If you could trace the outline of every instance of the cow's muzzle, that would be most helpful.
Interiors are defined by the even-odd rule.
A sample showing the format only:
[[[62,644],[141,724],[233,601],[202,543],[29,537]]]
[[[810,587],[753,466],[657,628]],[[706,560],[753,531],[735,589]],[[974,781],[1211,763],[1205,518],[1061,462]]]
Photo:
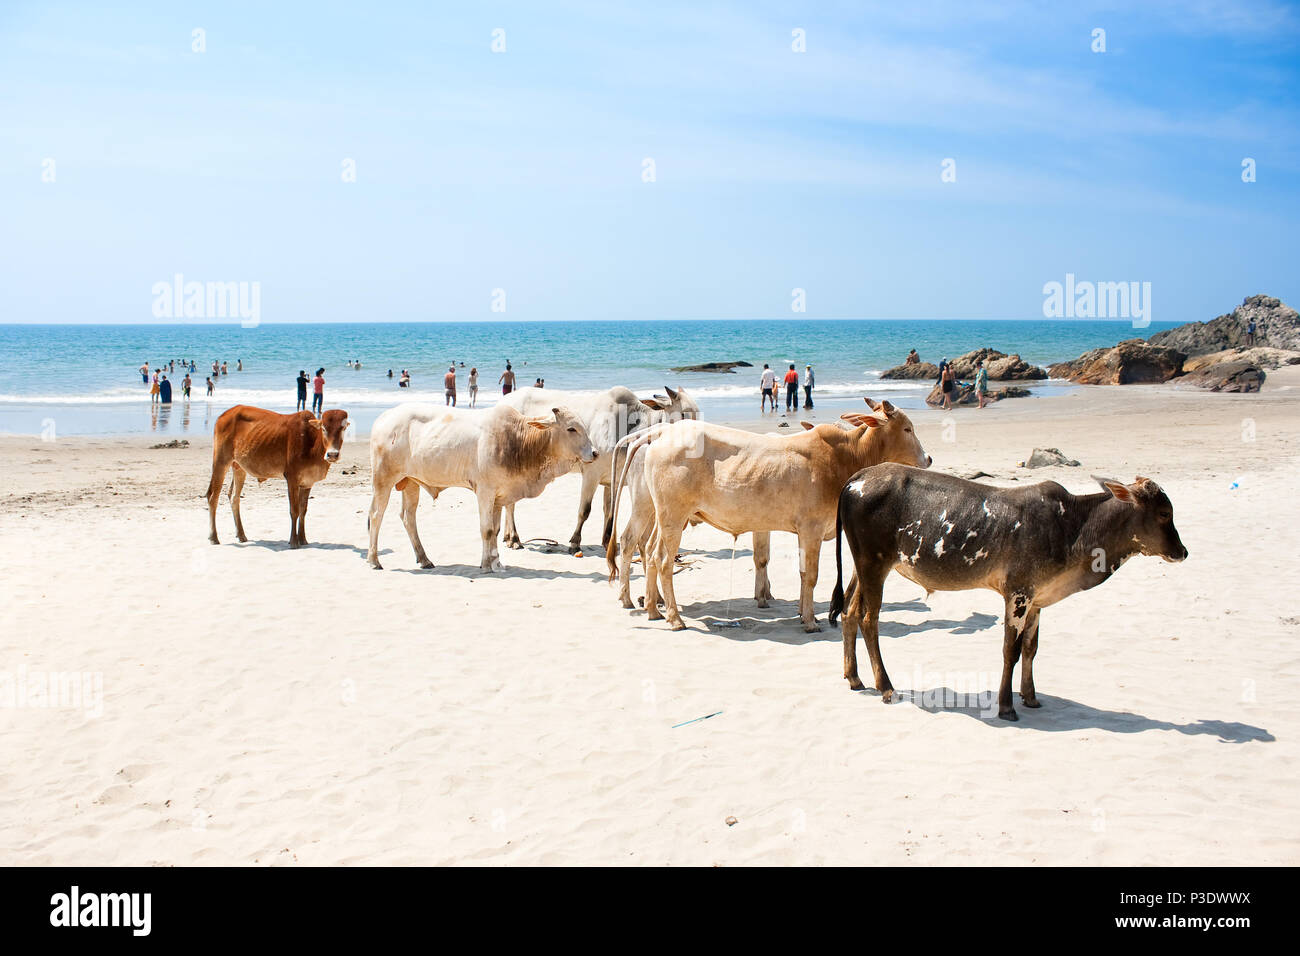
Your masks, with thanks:
[[[326,452],[325,459],[332,463],[338,461],[341,453],[337,450],[331,450]]]
[[[1178,563],[1187,559],[1189,555],[1188,549],[1184,546],[1180,546],[1178,550],[1171,554],[1165,554],[1161,556],[1168,562],[1173,563]]]

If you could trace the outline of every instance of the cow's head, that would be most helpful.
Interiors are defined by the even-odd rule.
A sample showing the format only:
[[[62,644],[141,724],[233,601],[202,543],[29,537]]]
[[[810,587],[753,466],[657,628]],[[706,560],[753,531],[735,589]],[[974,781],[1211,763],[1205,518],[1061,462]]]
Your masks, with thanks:
[[[580,419],[566,407],[552,407],[553,418],[529,418],[526,423],[532,428],[551,431],[552,442],[560,458],[577,459],[584,463],[589,463],[596,460],[597,454],[593,448],[587,431]]]
[[[871,430],[880,462],[893,462],[927,469],[932,463],[932,459],[923,449],[910,418],[889,401],[877,402],[868,397],[864,400],[875,414],[869,415],[847,413],[841,417],[859,428]]]
[[[322,434],[325,445],[325,459],[332,463],[338,461],[340,456],[345,432],[350,425],[347,412],[339,409],[332,409],[323,412],[322,416],[316,423]]]
[[[698,420],[700,416],[700,410],[697,402],[682,389],[674,389],[665,385],[665,394],[657,394],[650,398],[642,399],[642,403],[655,410],[664,414],[662,420],[673,422],[684,419]]]
[[[1129,506],[1128,522],[1122,533],[1129,536],[1143,555],[1158,556],[1169,562],[1179,562],[1188,558],[1188,551],[1182,542],[1173,521],[1172,504],[1160,486],[1149,478],[1138,476],[1131,485],[1116,480],[1093,476],[1111,497]]]

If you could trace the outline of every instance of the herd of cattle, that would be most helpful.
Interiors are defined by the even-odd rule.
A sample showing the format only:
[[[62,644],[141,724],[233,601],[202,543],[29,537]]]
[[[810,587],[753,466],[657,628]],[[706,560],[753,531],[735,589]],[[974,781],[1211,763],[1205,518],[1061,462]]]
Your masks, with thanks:
[[[681,389],[642,399],[623,387],[588,396],[525,387],[485,411],[408,402],[378,416],[370,436],[372,486],[367,562],[378,570],[378,534],[392,491],[401,493],[400,515],[420,568],[433,567],[419,539],[416,518],[421,489],[435,499],[447,487],[473,490],[478,503],[482,569],[500,570],[499,539],[512,549],[522,546],[513,511],[518,500],[539,496],[554,479],[577,470],[582,479],[576,524],[568,550],[580,554],[582,532],[598,487],[603,488],[605,560],[624,607],[632,608],[631,565],[635,553],[643,560],[646,616],[684,629],[672,580],[685,527],[704,522],[735,536],[752,533],[756,600],[764,608],[772,597],[767,572],[772,531],[795,534],[800,545],[800,617],[805,631],[818,631],[813,598],[822,543],[835,538],[837,578],[828,620],[842,616],[844,675],[854,690],[862,689],[856,662],[857,634],[864,635],[876,688],[888,703],[894,692],[880,656],[878,628],[884,582],[894,570],[931,592],[983,588],[998,592],[1005,601],[1003,667],[998,703],[1001,718],[1018,720],[1011,698],[1012,672],[1019,659],[1023,705],[1038,708],[1032,675],[1041,609],[1104,581],[1134,554],[1154,555],[1175,563],[1186,558],[1168,498],[1155,482],[1140,476],[1131,484],[1100,478],[1101,492],[1076,496],[1052,480],[1019,488],[1001,488],[934,472],[909,417],[890,403],[864,399],[868,408],[787,436],[755,433],[700,421],[698,404]],[[211,543],[217,544],[216,513],[226,476],[237,538],[246,541],[238,506],[245,477],[287,479],[292,549],[307,544],[305,521],[311,488],[339,458],[349,417],[343,410],[286,414],[240,405],[224,412],[215,424],[212,473],[207,492]],[[845,588],[840,538],[847,538],[854,572]],[[618,531],[619,506],[627,491],[627,523]]]

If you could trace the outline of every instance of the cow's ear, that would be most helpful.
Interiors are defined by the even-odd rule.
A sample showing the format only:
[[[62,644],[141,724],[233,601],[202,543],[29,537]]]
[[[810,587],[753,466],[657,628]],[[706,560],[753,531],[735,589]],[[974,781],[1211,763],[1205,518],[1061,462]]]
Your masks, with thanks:
[[[873,411],[880,410],[880,404],[869,397],[864,397],[864,401]]]
[[[880,408],[887,418],[893,416],[898,411],[892,403],[886,400],[881,403]]]
[[[806,430],[811,430],[815,428],[815,424],[806,420],[801,420],[800,425]]]
[[[553,420],[540,417],[534,417],[526,419],[526,424],[535,429],[545,429],[549,427],[553,424]]]
[[[642,403],[654,410],[662,410],[661,404],[654,398],[644,398],[646,399],[641,399]]]
[[[1123,483],[1113,479],[1109,479],[1093,475],[1094,478],[1102,488],[1118,500],[1128,503],[1134,503],[1135,499],[1132,490]]]
[[[675,402],[678,400],[678,393],[670,387],[665,386],[665,392],[668,397],[670,401]]]

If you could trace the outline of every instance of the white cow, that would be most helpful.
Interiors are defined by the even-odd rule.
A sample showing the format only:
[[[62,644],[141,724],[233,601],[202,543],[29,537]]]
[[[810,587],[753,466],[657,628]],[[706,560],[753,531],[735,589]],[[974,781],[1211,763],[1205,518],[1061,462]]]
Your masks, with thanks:
[[[521,389],[502,399],[501,404],[513,407],[527,415],[543,414],[556,405],[568,408],[583,422],[600,461],[583,463],[574,468],[583,474],[577,524],[567,547],[571,554],[580,550],[582,530],[591,510],[596,487],[603,486],[604,518],[607,526],[611,510],[611,475],[605,464],[620,438],[656,423],[699,418],[699,405],[682,389],[665,388],[666,394],[642,399],[625,387],[615,387],[595,394],[577,394],[551,389],[531,387]],[[513,504],[505,508],[504,543],[510,548],[521,548],[522,544],[515,522]],[[609,542],[602,536],[602,544],[608,547]]]
[[[622,485],[632,479],[632,518],[624,538],[622,573],[626,585],[632,545],[642,549],[646,584],[645,606],[650,620],[665,616],[675,630],[685,627],[675,601],[672,576],[682,532],[689,523],[705,522],[732,535],[754,532],[755,596],[761,607],[772,597],[766,569],[773,530],[797,534],[800,548],[800,616],[806,631],[819,630],[812,610],[821,544],[834,536],[839,492],[850,476],[862,468],[889,460],[926,469],[930,463],[907,416],[888,402],[866,401],[878,415],[846,414],[851,430],[827,422],[789,436],[758,434],[697,421],[655,427],[628,442],[627,459],[614,490],[616,500]],[[614,547],[606,553],[612,581],[618,570]],[[660,592],[666,605],[664,615],[657,609]],[[621,596],[626,607],[631,603],[626,587]]]
[[[474,491],[478,501],[482,547],[481,568],[491,571],[501,569],[497,547],[501,510],[520,499],[538,496],[552,480],[571,471],[577,463],[591,463],[597,458],[586,430],[579,418],[565,407],[552,407],[546,416],[526,416],[512,407],[498,406],[485,411],[452,408],[411,402],[386,411],[376,421],[371,433],[372,501],[370,506],[368,564],[378,570],[378,533],[393,488],[402,493],[401,517],[421,568],[432,567],[417,533],[416,514],[421,487],[435,499],[444,488],[457,487]]]

